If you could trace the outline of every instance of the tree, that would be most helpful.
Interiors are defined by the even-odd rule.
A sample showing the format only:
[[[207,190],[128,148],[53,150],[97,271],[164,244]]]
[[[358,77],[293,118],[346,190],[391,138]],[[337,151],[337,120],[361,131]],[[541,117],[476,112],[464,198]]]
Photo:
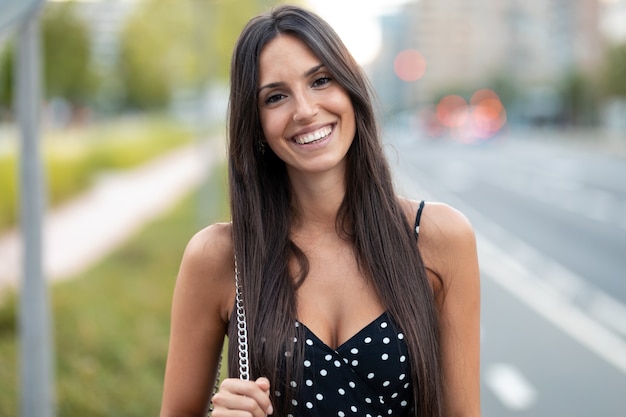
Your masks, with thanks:
[[[271,2],[266,1],[262,6],[257,0],[240,0],[236,2],[231,2],[227,1],[221,2],[215,12],[214,19],[214,30],[212,34],[215,44],[214,48],[216,61],[214,68],[215,70],[214,75],[218,78],[224,80],[228,78],[230,70],[230,61],[236,40],[244,26],[250,18],[258,12],[258,7],[266,8],[279,2],[275,1]]]
[[[605,94],[610,97],[619,97],[626,98],[626,43],[611,46],[607,51],[602,79],[603,89]]]
[[[235,41],[246,22],[262,8],[275,4],[277,0],[241,0],[237,1],[221,0],[191,0],[179,1],[157,0],[146,0],[138,5],[132,16],[128,20],[121,33],[118,66],[120,78],[126,95],[126,105],[141,109],[151,109],[160,108],[167,104],[174,88],[198,89],[210,79],[227,80],[229,72],[230,58]]]
[[[0,50],[0,111],[4,108],[8,109],[12,107],[13,93],[13,50],[12,43],[7,42]],[[0,112],[0,120],[2,118]]]
[[[47,98],[62,97],[74,104],[80,104],[89,101],[96,92],[97,84],[97,79],[91,64],[90,40],[86,25],[77,17],[73,2],[54,3],[48,2],[44,8],[42,26],[44,66],[44,76],[45,93]]]
[[[81,104],[89,101],[94,95],[97,85],[97,79],[91,66],[90,59],[90,41],[85,24],[76,16],[73,3],[53,3],[47,2],[43,10],[42,23],[43,78],[46,98],[61,97],[74,104]],[[7,42],[0,51],[0,107],[10,108],[13,104],[13,49],[15,45],[11,42]]]
[[[171,72],[169,68],[173,65],[168,58],[168,51],[171,47],[170,36],[175,36],[175,30],[166,22],[173,16],[174,12],[167,13],[168,7],[163,7],[154,1],[146,1],[138,6],[136,11],[129,19],[120,36],[120,49],[118,59],[118,67],[127,105],[140,108],[150,108],[164,106],[169,99],[171,88]],[[172,4],[172,9],[179,9],[178,5]]]
[[[575,126],[589,124],[594,122],[596,118],[597,108],[597,98],[593,86],[592,80],[576,68],[572,68],[561,80],[558,89],[562,100],[563,114],[563,121],[568,124]]]

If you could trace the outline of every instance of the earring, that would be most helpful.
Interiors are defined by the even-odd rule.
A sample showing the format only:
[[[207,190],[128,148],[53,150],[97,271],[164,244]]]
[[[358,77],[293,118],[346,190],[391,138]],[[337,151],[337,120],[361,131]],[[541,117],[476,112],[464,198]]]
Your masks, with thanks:
[[[258,150],[261,154],[262,155],[266,154],[265,153],[265,142],[262,140],[258,140],[257,144]]]

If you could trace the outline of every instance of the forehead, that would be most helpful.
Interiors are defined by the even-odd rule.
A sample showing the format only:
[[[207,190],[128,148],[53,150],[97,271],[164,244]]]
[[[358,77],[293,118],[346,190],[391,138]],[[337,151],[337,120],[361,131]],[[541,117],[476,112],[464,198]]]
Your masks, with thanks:
[[[290,78],[302,76],[312,67],[320,64],[322,62],[303,41],[292,35],[280,34],[266,45],[262,50],[259,61],[259,80],[261,85],[267,82],[274,82],[285,81]]]

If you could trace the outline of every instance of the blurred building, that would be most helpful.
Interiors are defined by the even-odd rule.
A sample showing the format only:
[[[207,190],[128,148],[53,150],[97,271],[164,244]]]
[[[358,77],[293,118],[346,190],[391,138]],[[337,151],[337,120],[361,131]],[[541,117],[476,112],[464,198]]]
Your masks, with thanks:
[[[384,112],[394,111],[394,107],[400,106],[408,101],[412,92],[408,91],[404,82],[394,74],[393,67],[393,63],[396,56],[403,48],[406,43],[406,34],[410,22],[403,13],[395,13],[391,14],[380,16],[381,33],[381,48],[377,59],[368,65],[366,69],[375,87],[379,100],[387,107]]]
[[[412,108],[430,102],[447,93],[478,88],[491,84],[497,79],[532,89],[555,83],[573,69],[587,74],[595,71],[602,62],[604,45],[599,25],[599,0],[473,0],[421,0],[408,3],[400,15],[383,17],[383,56],[370,71],[379,81],[389,77],[389,66],[393,64],[392,54],[405,49],[415,49],[425,57],[426,71],[421,79],[395,87],[397,93],[403,98],[404,106]],[[395,86],[388,79],[385,86]]]

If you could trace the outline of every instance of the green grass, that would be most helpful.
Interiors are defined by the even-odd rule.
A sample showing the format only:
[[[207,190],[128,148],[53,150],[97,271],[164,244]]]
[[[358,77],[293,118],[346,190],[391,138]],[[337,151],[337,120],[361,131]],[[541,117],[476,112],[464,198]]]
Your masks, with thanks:
[[[171,212],[146,227],[124,246],[93,268],[68,281],[56,284],[51,288],[54,328],[56,367],[57,415],[61,417],[90,416],[125,417],[158,416],[161,399],[163,376],[168,343],[170,306],[175,279],[184,248],[190,237],[205,223],[228,219],[225,171],[223,165],[214,174],[201,193],[196,193],[185,200]],[[0,416],[17,416],[18,401],[15,298],[11,296],[0,304]],[[199,195],[206,200],[204,204],[199,204]],[[198,212],[198,207],[203,207],[202,217]]]
[[[126,169],[147,161],[175,147],[191,142],[193,136],[191,131],[165,119],[149,118],[129,121],[120,121],[78,129],[71,129],[46,133],[42,145],[42,151],[48,204],[52,206],[64,201],[87,188],[102,171]],[[0,154],[0,230],[16,224],[19,196],[17,150]]]

